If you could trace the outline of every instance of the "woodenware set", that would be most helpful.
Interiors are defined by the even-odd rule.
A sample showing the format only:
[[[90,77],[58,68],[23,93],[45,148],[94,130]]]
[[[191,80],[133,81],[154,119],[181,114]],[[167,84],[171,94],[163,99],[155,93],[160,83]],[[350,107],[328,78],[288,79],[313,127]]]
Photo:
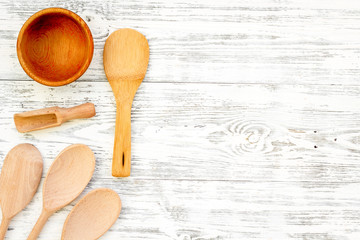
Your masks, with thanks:
[[[49,169],[43,184],[43,208],[40,216],[33,229],[27,239],[32,240],[37,238],[46,222],[50,216],[76,199],[83,191],[89,182],[93,174],[95,167],[95,157],[90,148],[82,144],[74,144],[64,149],[56,158]],[[10,220],[18,213],[28,205],[36,192],[41,179],[43,167],[43,160],[41,155],[37,148],[30,144],[19,144],[12,149],[6,156],[1,172],[0,179],[1,188],[0,195],[0,202],[2,213],[2,220],[0,228],[0,239],[4,239]],[[62,240],[73,240],[77,239],[88,240],[98,239],[102,235],[113,225],[120,214],[121,208],[121,200],[117,193],[110,189],[100,188],[94,190],[83,197],[74,207],[68,216],[63,227]]]
[[[17,43],[17,52],[20,64],[24,70],[31,78],[40,83],[49,86],[60,86],[71,83],[80,77],[87,69],[92,59],[94,46],[90,30],[84,21],[77,15],[69,10],[58,8],[49,8],[36,13],[27,20],[20,31]],[[126,177],[130,175],[131,163],[131,108],[133,99],[137,90],[145,76],[149,59],[149,46],[145,37],[140,33],[131,29],[120,29],[111,34],[105,43],[103,60],[105,72],[114,94],[117,108],[116,114],[115,135],[112,169],[112,175],[116,177]],[[64,149],[56,158],[48,171],[43,186],[43,208],[40,216],[29,236],[28,239],[36,239],[50,216],[57,211],[70,203],[80,195],[92,177],[95,167],[95,157],[90,148],[81,144],[75,144]],[[30,144],[19,144],[9,152],[4,161],[0,177],[0,203],[3,215],[0,230],[0,239],[4,239],[10,220],[30,202],[37,190],[42,175],[43,163],[42,157],[37,148]],[[90,192],[75,205],[65,221],[61,239],[97,239],[107,231],[115,222],[121,212],[121,201],[117,193],[110,189],[100,188]],[[94,104],[86,103],[81,105],[70,108],[53,107],[15,114],[13,118],[18,132],[26,132],[58,126],[69,120],[81,118],[90,118],[96,114]]]

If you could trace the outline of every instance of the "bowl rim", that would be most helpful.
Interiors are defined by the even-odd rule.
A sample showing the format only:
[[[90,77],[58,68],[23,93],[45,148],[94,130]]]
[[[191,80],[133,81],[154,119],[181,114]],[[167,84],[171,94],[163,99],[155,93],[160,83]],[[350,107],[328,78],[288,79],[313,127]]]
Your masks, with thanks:
[[[62,86],[70,83],[76,80],[82,76],[88,68],[92,60],[94,48],[94,44],[92,35],[90,30],[88,26],[84,20],[80,16],[73,12],[67,9],[61,8],[47,8],[37,12],[27,19],[27,20],[23,25],[18,35],[17,42],[17,55],[21,66],[28,76],[37,82],[47,86],[57,87],[58,86]],[[66,79],[59,81],[50,81],[37,75],[30,71],[30,70],[22,55],[21,47],[20,46],[25,32],[32,23],[37,19],[43,16],[52,13],[58,13],[70,18],[81,28],[84,33],[86,37],[86,42],[90,49],[87,54],[85,63],[83,65],[74,75]]]

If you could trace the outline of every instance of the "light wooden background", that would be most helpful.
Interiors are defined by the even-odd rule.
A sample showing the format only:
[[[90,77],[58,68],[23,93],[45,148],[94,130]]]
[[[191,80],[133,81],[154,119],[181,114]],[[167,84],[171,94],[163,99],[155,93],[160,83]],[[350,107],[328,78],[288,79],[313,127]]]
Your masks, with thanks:
[[[156,0],[112,1],[98,0],[84,1],[24,0],[19,1],[0,1],[0,154],[1,164],[8,151],[18,143],[27,142],[38,146],[44,158],[44,176],[52,161],[63,148],[73,143],[87,144],[95,153],[97,162],[94,176],[82,196],[94,188],[109,187],[118,192],[123,202],[122,212],[116,224],[101,239],[188,239],[341,240],[360,240],[360,0],[266,0],[222,1]],[[60,88],[49,88],[32,81],[20,67],[16,54],[16,39],[22,24],[35,12],[51,6],[64,7],[80,15],[88,24],[94,37],[95,49],[93,60],[87,72],[76,82]],[[151,55],[148,72],[135,98],[132,109],[132,176],[125,179],[115,179],[110,175],[115,119],[115,101],[103,70],[102,57],[104,42],[111,32],[122,27],[136,28],[149,39]],[[70,107],[88,101],[96,104],[97,116],[89,120],[75,120],[58,128],[23,134],[15,130],[12,117],[14,113],[52,106]],[[41,211],[41,187],[30,205],[12,220],[6,239],[18,240],[26,238]],[[78,199],[50,218],[39,239],[59,239],[64,220]]]

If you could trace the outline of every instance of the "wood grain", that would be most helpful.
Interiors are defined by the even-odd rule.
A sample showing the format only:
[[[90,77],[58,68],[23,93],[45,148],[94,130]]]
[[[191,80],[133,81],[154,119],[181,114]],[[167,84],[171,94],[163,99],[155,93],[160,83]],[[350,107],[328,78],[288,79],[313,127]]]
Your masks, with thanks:
[[[109,36],[106,41],[103,54],[104,68],[106,75],[115,97],[117,110],[116,117],[114,145],[112,167],[112,176],[117,177],[126,177],[130,176],[131,168],[131,109],[133,100],[136,93],[145,76],[149,60],[149,45],[146,37],[134,29],[124,28],[116,31]]]
[[[17,40],[17,54],[19,62],[24,70],[31,78],[40,83],[49,86],[61,86],[72,82],[79,78],[88,68],[92,59],[94,46],[92,36],[90,30],[84,21],[72,11],[62,8],[48,8],[37,12],[28,19],[23,25],[19,33]]]
[[[55,107],[39,109],[25,112],[21,113],[14,114],[14,122],[16,127],[18,131],[22,133],[32,131],[58,126],[67,121],[75,119],[87,118],[91,118],[96,114],[94,104],[90,103],[85,103],[80,105],[69,108],[62,108],[57,106]]]
[[[59,155],[55,158],[46,175],[43,186],[43,208],[39,218],[34,227],[29,235],[28,240],[33,240],[37,239],[48,218],[53,214],[77,198],[85,188],[89,182],[93,174],[95,166],[95,158],[93,153],[88,146],[81,144],[74,144],[67,147],[59,153]]]
[[[69,214],[64,224],[61,239],[66,240],[80,239],[87,240],[99,239],[117,220],[121,211],[121,201],[119,195],[114,191],[108,188],[99,188],[90,192],[77,203]]]
[[[41,178],[43,167],[43,160],[41,154],[37,148],[30,144],[19,144],[10,150],[5,159],[1,170],[0,181],[1,188],[0,195],[2,218],[0,229],[0,240],[4,239],[10,222],[13,217],[26,207],[33,198],[38,188]]]
[[[0,1],[0,150],[0,160],[15,145],[22,141],[35,144],[44,156],[44,169],[47,170],[59,151],[71,143],[82,143],[90,146],[97,159],[94,175],[84,194],[98,187],[112,188],[120,195],[123,205],[122,213],[116,223],[101,239],[205,239],[358,240],[360,235],[359,156],[360,137],[359,82],[360,2],[356,0],[329,1],[293,0],[197,1],[163,0],[151,1],[135,0],[130,2],[93,0],[89,1],[72,0],[59,2],[42,0],[30,2],[22,0],[16,2]],[[22,70],[16,57],[16,37],[24,21],[36,11],[51,6],[64,7],[80,15],[90,27],[94,38],[94,57],[88,71],[76,82],[61,88],[48,88],[30,80]],[[137,29],[148,38],[151,51],[148,72],[135,97],[132,108],[132,176],[126,179],[110,178],[115,114],[115,101],[104,73],[102,57],[105,40],[114,30],[125,27]],[[13,113],[60,105],[66,107],[85,101],[94,102],[98,115],[91,119],[69,122],[56,129],[49,129],[23,135],[16,132],[12,119]],[[7,233],[8,239],[24,240],[41,210],[41,195],[39,191],[29,206],[14,218]],[[63,222],[76,201],[52,217],[38,239],[60,239]]]
[[[78,82],[62,88],[47,88],[30,81],[12,82],[6,81],[2,89],[0,112],[0,125],[8,139],[0,138],[0,149],[7,149],[10,142],[26,141],[34,143],[44,153],[45,170],[61,148],[71,142],[81,142],[88,145],[94,150],[97,161],[95,172],[87,191],[99,187],[108,187],[117,191],[123,200],[123,212],[118,221],[102,239],[139,239],[143,238],[162,239],[237,239],[241,238],[252,239],[356,239],[358,234],[360,196],[356,190],[360,181],[358,159],[359,100],[360,86],[320,85],[220,84],[193,84],[143,83],[135,96],[132,111],[133,174],[128,180],[109,177],[111,171],[112,147],[115,113],[114,98],[109,84],[105,82]],[[11,125],[12,117],[8,113],[31,109],[43,103],[43,108],[53,104],[65,106],[81,99],[94,102],[98,113],[94,118],[66,123],[58,128],[19,135]],[[29,230],[40,209],[40,196],[25,212],[14,220],[13,230],[8,233],[10,239],[23,239],[16,226],[23,225],[22,229]],[[66,207],[62,212],[51,218],[51,224],[43,230],[40,240],[60,236],[62,224],[71,207]],[[26,100],[14,104],[16,96],[21,95]]]
[[[359,95],[360,87],[352,86],[347,87],[315,85],[247,85],[191,84],[191,89],[188,84],[142,83],[135,97],[132,110],[133,178],[160,179],[246,180],[266,180],[285,176],[285,180],[302,180],[346,182],[358,182],[360,178],[356,172],[358,168],[359,144],[357,132],[360,124]],[[31,82],[5,82],[1,99],[0,114],[0,126],[3,130],[0,143],[0,149],[7,149],[8,144],[26,140],[34,143],[53,160],[59,151],[70,143],[82,142],[92,148],[99,162],[94,176],[102,178],[109,176],[111,166],[115,110],[114,98],[109,84],[105,82],[75,83],[65,87],[50,89]],[[98,114],[92,118],[68,122],[59,127],[21,135],[17,133],[12,121],[12,113],[52,105],[70,106],[81,99],[95,103]],[[26,100],[13,104],[20,94]],[[275,171],[289,171],[288,175],[278,175]],[[250,170],[255,167],[256,171]]]
[[[200,0],[193,3],[176,0],[168,1],[164,0],[151,2],[140,0],[128,2],[114,0],[110,1],[93,0],[86,2],[72,0],[63,2],[42,0],[31,2],[21,0],[14,2],[4,1],[0,6],[0,23],[2,27],[1,34],[0,60],[2,64],[0,71],[0,79],[14,79],[23,80],[28,78],[22,70],[14,53],[17,34],[25,20],[38,10],[52,6],[64,7],[73,11],[85,20],[92,32],[95,46],[93,60],[88,70],[80,80],[85,81],[106,81],[103,71],[102,54],[104,43],[109,34],[117,29],[125,27],[137,29],[148,38],[152,53],[146,82],[187,82],[262,83],[313,84],[344,84],[349,85],[358,84],[356,76],[360,74],[358,56],[360,33],[359,24],[360,2],[356,0],[327,1],[297,0],[281,1],[277,0],[213,1]]]
[[[282,239],[300,240],[307,239],[313,240],[322,239],[356,239],[359,234],[359,209],[360,195],[357,190],[358,183],[335,186],[328,181],[321,184],[314,182],[292,182],[266,181],[262,182],[250,181],[208,181],[186,180],[141,180],[130,177],[119,181],[94,178],[89,188],[106,187],[117,190],[122,200],[122,211],[120,217],[112,227],[101,239],[140,239],[144,238],[159,239]],[[34,212],[40,212],[41,205],[37,204],[32,204],[26,209],[13,219],[7,235],[10,239],[18,240],[27,238],[25,232],[30,231],[34,218]],[[50,218],[48,223],[49,227],[44,228],[39,239],[54,239],[61,236],[62,226],[75,202]],[[31,203],[40,202],[40,197],[36,199]],[[87,194],[91,189],[86,189]]]

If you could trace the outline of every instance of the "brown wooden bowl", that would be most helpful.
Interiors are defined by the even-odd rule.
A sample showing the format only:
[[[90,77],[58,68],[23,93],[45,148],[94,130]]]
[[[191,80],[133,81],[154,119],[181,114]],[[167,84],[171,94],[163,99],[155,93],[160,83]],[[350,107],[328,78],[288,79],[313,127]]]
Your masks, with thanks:
[[[40,83],[49,86],[60,86],[71,83],[80,77],[87,69],[92,59],[94,46],[91,32],[86,23],[76,14],[68,10],[60,8],[49,8],[40,11],[31,16],[24,24],[19,33],[17,41],[17,53],[19,61],[23,69],[31,78]]]

